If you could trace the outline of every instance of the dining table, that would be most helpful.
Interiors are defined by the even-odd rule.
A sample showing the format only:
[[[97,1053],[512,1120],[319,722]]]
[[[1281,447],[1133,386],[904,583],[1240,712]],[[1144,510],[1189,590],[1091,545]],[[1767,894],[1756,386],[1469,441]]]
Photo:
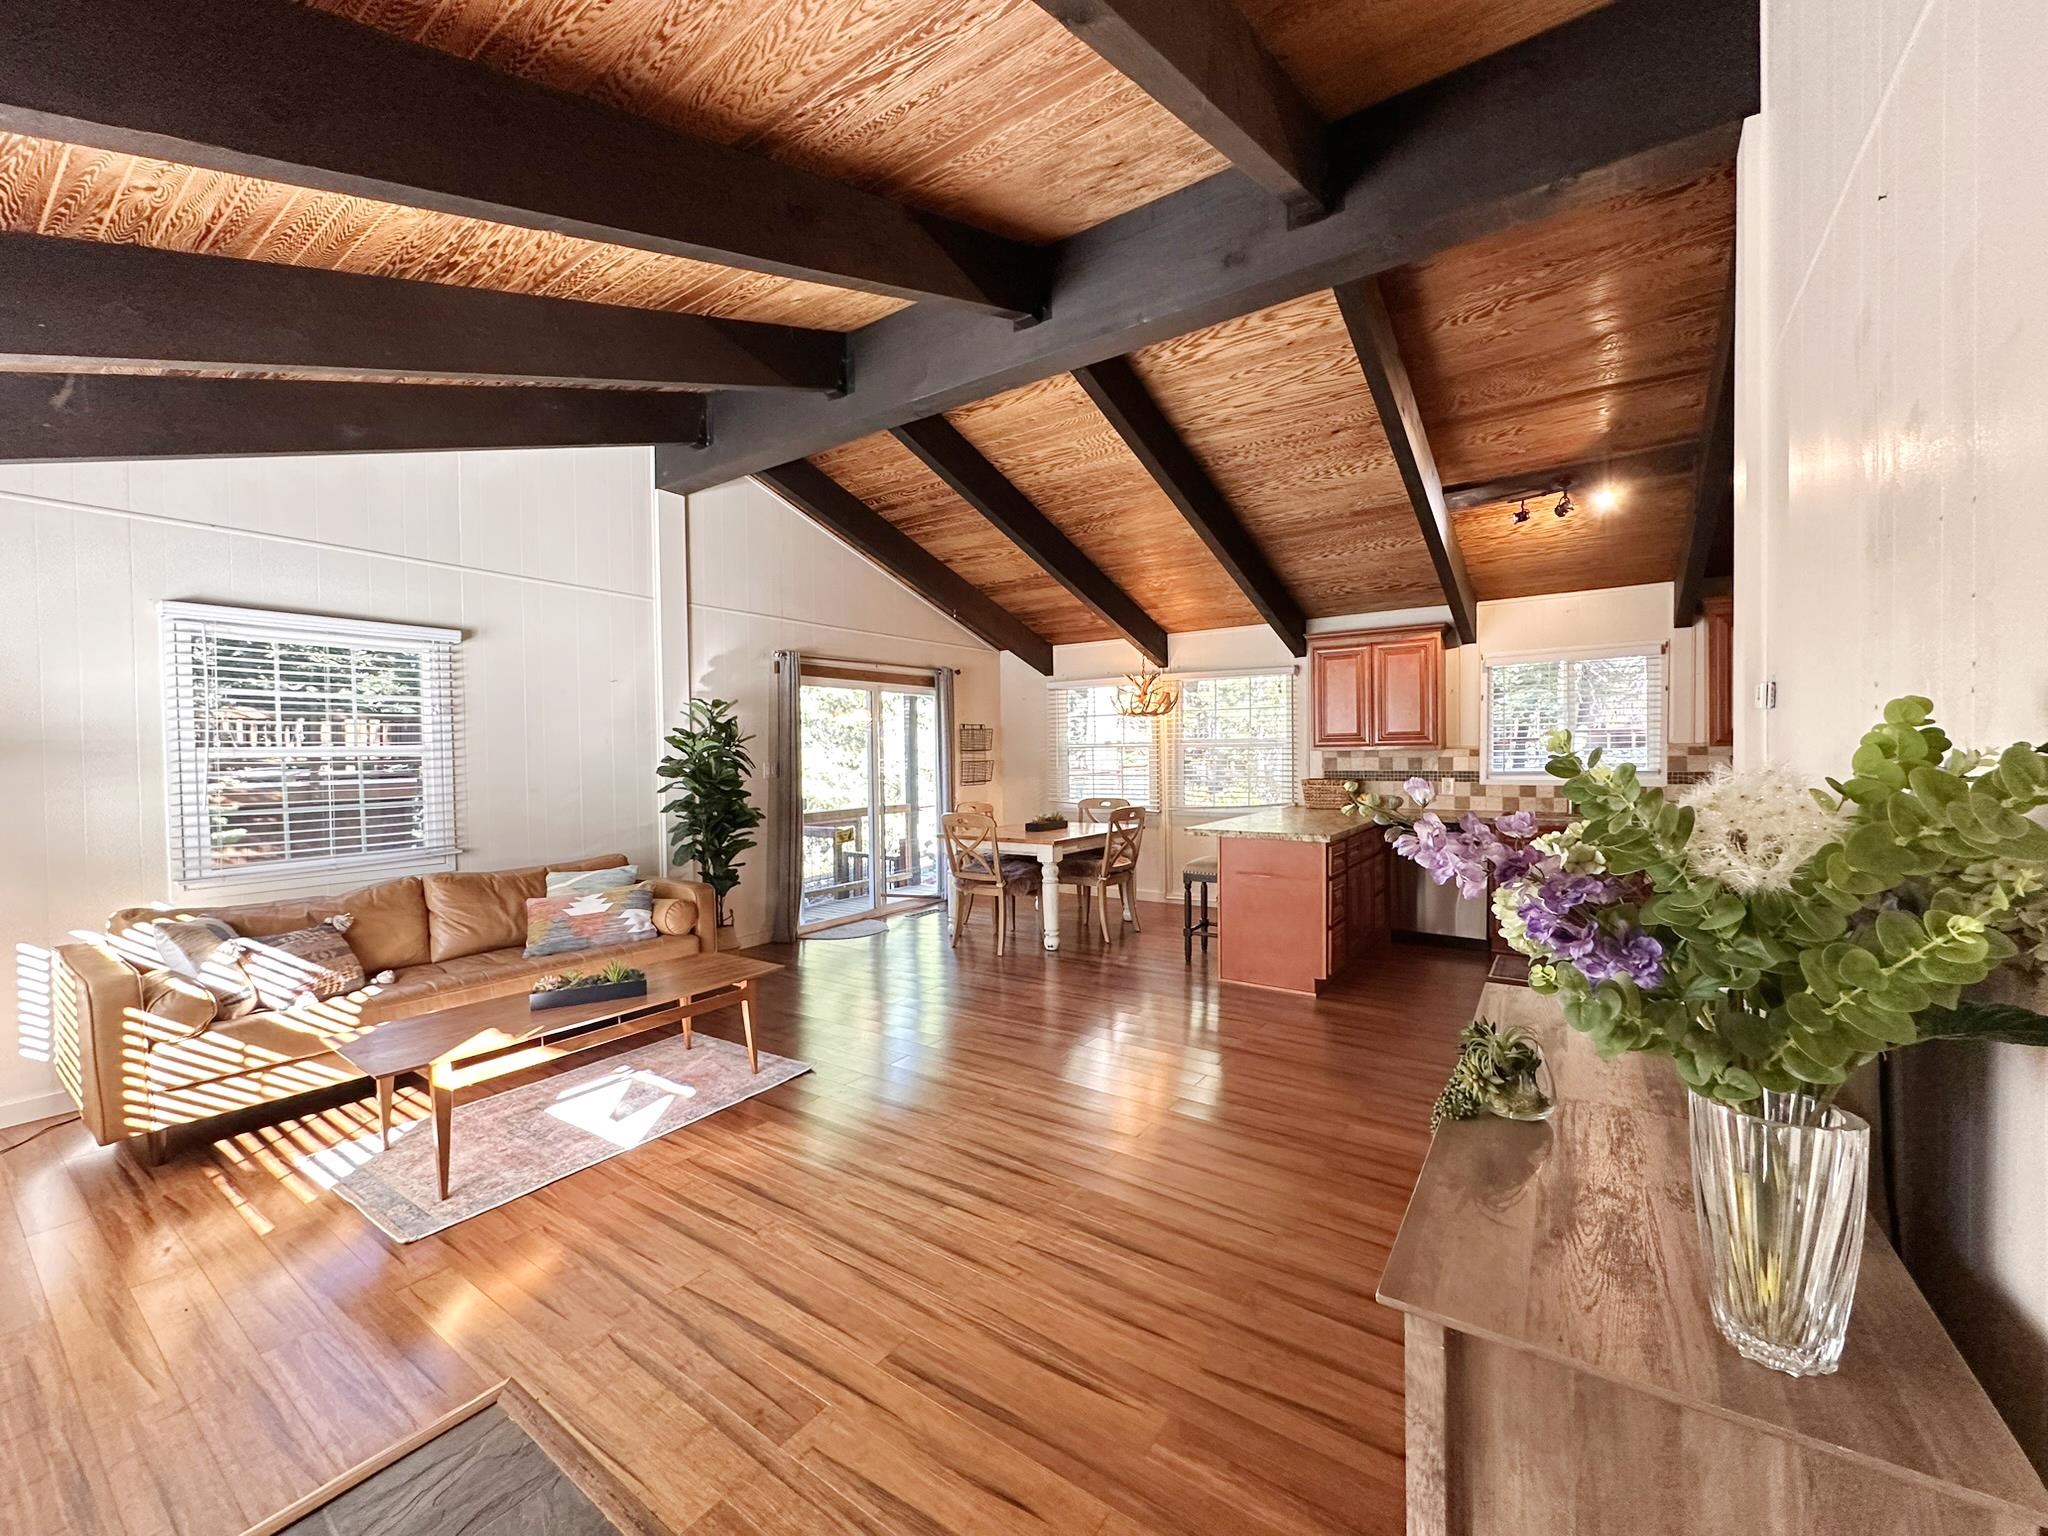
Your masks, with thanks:
[[[1070,824],[1064,827],[1032,831],[1023,825],[998,826],[996,837],[999,855],[1033,858],[1042,866],[1040,903],[1043,946],[1050,952],[1060,948],[1060,908],[1058,900],[1057,866],[1062,859],[1091,851],[1100,851],[1105,847],[1108,828],[1102,825]],[[1126,894],[1124,916],[1127,922],[1133,917]]]

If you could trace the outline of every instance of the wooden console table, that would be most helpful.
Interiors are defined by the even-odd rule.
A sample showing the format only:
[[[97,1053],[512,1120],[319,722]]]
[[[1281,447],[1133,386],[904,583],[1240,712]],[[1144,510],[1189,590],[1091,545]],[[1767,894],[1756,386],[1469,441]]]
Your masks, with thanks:
[[[1602,1063],[1550,1000],[1513,986],[1491,985],[1481,1003],[1483,1016],[1536,1032],[1549,1055],[1561,1102],[1547,1125],[1489,1119],[1447,1125],[1435,1139],[1382,1278],[1380,1300],[1406,1314],[1408,1531],[1414,1536],[1786,1533],[1802,1536],[2033,1536],[2048,1523],[2048,1492],[1875,1224],[1870,1228],[1847,1348],[1837,1374],[1800,1381],[1743,1361],[1712,1327],[1690,1194],[1684,1091],[1667,1061],[1640,1057]]]

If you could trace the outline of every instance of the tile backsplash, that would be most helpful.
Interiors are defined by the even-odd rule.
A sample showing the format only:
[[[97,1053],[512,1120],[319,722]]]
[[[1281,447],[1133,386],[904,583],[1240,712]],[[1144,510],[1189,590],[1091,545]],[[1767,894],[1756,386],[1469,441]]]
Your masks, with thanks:
[[[1570,815],[1570,806],[1546,785],[1494,784],[1482,782],[1479,751],[1470,747],[1407,753],[1388,751],[1325,752],[1321,754],[1322,777],[1303,780],[1303,799],[1307,805],[1342,805],[1344,780],[1354,780],[1388,793],[1413,776],[1429,780],[1437,791],[1432,808],[1452,817],[1468,811],[1489,817],[1527,809],[1546,819],[1564,819]],[[1667,782],[1676,785],[1698,782],[1732,759],[1729,749],[1674,745],[1667,758]]]

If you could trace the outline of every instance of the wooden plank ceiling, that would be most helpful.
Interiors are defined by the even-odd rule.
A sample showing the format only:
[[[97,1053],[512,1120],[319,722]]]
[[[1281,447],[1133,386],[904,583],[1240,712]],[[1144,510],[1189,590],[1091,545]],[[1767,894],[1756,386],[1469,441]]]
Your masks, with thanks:
[[[1443,481],[1455,485],[1546,473],[1697,438],[1733,249],[1733,170],[1715,173],[1517,229],[1382,279]],[[1138,351],[1133,367],[1310,617],[1436,606],[1443,594],[1332,294],[1318,292]],[[1062,375],[949,413],[949,419],[1046,514],[1171,633],[1257,622],[1249,606],[1070,377]],[[1619,505],[1601,512],[1582,473],[1571,518],[1553,517],[1554,495],[1537,499],[1528,523],[1514,524],[1515,502],[1462,509],[1453,518],[1475,594],[1481,600],[1672,579],[1692,514],[1686,474],[1614,479]],[[815,459],[851,490],[1006,603],[1055,644],[1107,637],[1106,627],[1021,558],[1002,536],[884,436]]]
[[[298,0],[308,7],[404,40],[1019,242],[1056,243],[1229,169],[1220,154],[1032,0]],[[1729,168],[1506,230],[1378,278],[1442,482],[1452,489],[1697,439],[1733,252],[1733,170]],[[531,229],[12,133],[0,135],[0,230],[835,331],[854,331],[904,307],[905,299],[560,234],[541,216]],[[1136,350],[1126,361],[1302,611],[1313,617],[1437,605],[1443,593],[1334,296],[1316,291]],[[1061,373],[949,411],[952,426],[1166,631],[1259,623],[1257,611],[1073,378]],[[1309,106],[1330,123],[1598,9],[1604,0],[1235,0],[1257,40]],[[1464,506],[1452,519],[1478,599],[1670,578],[1682,556],[1691,510],[1683,475],[1643,475],[1613,511],[1512,523],[1513,505]],[[812,456],[816,466],[1048,641],[1106,639],[1113,631],[895,441],[882,432]],[[179,368],[82,360],[76,370],[176,373]],[[319,378],[212,360],[212,372]]]

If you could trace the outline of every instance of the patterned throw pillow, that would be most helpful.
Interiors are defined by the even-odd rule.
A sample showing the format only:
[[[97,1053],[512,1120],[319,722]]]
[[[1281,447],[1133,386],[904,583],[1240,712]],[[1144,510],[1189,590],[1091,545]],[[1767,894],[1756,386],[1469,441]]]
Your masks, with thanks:
[[[242,967],[239,953],[240,937],[226,921],[212,917],[164,919],[150,924],[162,969],[195,984],[213,996],[216,1006],[215,1019],[232,1020],[254,1011],[259,1004],[256,990]]]
[[[366,981],[363,966],[344,936],[351,920],[348,914],[339,914],[309,928],[239,940],[242,965],[264,1007],[281,1011],[305,1002],[337,997],[361,989]]]
[[[549,870],[546,875],[546,895],[551,897],[588,891],[626,888],[641,882],[637,866],[626,865],[596,870]]]
[[[650,885],[638,883],[626,887],[582,891],[531,899],[526,903],[528,919],[527,959],[644,942],[656,938],[652,917],[653,898]]]

